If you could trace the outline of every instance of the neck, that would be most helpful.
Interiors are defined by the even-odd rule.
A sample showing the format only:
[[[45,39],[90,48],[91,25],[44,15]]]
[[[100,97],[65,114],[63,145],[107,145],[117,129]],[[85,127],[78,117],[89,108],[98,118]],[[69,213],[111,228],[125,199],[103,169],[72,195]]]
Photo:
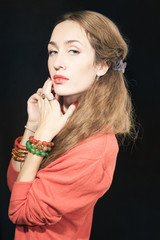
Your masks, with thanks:
[[[65,96],[63,98],[63,105],[64,109],[68,109],[68,107],[72,104],[76,102],[78,102],[78,100],[80,96],[80,94],[75,94],[77,95]]]

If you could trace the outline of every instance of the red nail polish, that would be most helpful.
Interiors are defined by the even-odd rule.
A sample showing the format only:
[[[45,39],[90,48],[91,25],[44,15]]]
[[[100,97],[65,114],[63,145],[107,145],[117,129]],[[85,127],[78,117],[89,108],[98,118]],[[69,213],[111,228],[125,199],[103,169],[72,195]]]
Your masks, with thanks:
[[[78,102],[75,102],[73,104],[76,108],[78,104]]]
[[[51,78],[49,77],[46,79],[49,80]]]

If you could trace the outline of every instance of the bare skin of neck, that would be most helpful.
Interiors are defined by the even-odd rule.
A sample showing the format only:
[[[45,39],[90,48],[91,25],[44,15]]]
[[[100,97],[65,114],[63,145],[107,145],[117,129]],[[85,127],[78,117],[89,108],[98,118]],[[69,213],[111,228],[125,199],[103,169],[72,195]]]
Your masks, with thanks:
[[[81,94],[77,94],[69,96],[64,96],[63,99],[63,111],[66,112],[69,106],[74,103],[77,102]]]

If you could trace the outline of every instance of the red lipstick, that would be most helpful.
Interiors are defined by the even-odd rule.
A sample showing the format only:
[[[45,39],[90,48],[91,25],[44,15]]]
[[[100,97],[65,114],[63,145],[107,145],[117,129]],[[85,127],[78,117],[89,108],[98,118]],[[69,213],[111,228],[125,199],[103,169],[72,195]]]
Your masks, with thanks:
[[[55,83],[58,84],[62,84],[69,80],[68,78],[62,75],[54,75],[53,78]]]

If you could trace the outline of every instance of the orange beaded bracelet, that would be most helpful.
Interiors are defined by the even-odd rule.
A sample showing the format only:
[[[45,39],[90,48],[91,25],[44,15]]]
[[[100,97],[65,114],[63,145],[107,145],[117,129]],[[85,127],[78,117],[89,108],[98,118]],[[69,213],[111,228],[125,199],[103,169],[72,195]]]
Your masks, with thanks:
[[[34,145],[38,144],[36,145],[41,146],[53,147],[55,145],[53,144],[55,143],[51,142],[42,141],[34,139],[33,135],[32,137],[31,135],[29,138],[30,143],[34,144]]]

